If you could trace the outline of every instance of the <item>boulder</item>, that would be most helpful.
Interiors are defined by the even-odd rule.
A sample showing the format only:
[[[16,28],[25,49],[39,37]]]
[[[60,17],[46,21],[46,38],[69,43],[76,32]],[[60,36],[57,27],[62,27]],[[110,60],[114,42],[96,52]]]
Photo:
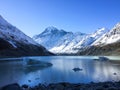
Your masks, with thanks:
[[[72,70],[76,72],[78,71],[82,71],[84,69],[78,68],[73,68]]]
[[[98,58],[100,59],[98,60],[103,61],[108,61],[110,59],[108,58],[103,56]]]
[[[12,84],[10,84],[6,86],[2,87],[2,89],[0,90],[22,90],[22,88],[16,83]]]

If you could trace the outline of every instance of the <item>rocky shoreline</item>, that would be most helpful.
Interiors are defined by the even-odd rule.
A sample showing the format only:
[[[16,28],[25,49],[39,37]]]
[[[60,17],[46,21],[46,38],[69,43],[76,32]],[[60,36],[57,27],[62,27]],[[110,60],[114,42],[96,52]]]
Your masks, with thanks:
[[[0,89],[1,90],[120,90],[120,81],[118,82],[104,82],[94,83],[92,82],[88,84],[84,84],[80,83],[74,84],[65,82],[57,83],[52,83],[48,85],[40,84],[36,86],[32,87],[27,86],[29,85],[24,85],[20,86],[20,85],[16,83],[5,86]]]

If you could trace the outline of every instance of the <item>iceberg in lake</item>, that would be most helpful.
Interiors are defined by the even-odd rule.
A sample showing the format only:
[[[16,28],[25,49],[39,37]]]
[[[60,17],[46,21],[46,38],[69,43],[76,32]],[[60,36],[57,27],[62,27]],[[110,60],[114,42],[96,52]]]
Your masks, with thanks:
[[[100,56],[99,59],[101,61],[108,61],[109,59],[109,58],[102,56]]]
[[[52,66],[52,64],[48,62],[41,61],[34,59],[32,59],[28,57],[24,57],[23,60],[23,65],[27,67],[47,67]]]

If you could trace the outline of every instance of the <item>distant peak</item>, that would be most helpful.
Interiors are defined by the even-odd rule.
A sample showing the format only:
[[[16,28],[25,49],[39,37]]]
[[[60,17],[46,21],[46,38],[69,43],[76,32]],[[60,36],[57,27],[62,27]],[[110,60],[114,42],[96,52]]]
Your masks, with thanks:
[[[102,31],[108,29],[104,27],[101,28],[98,28],[99,31]]]
[[[120,22],[118,22],[115,26],[114,28],[119,27],[120,27]]]
[[[57,29],[56,27],[50,26],[51,27],[47,27],[43,32],[44,33],[68,33],[62,29]]]
[[[76,32],[75,35],[86,35],[86,33],[78,32]]]
[[[62,29],[59,31],[63,32],[67,32],[65,30]]]
[[[120,25],[120,22],[119,22],[115,25]]]
[[[104,27],[101,28],[99,28],[95,31],[98,32],[108,32],[110,30]]]
[[[56,27],[50,26],[46,28],[45,31],[51,31],[58,30]]]
[[[113,30],[112,28],[110,32],[114,32],[114,35],[116,33],[117,35],[119,31],[120,33],[120,22],[116,24],[113,28]]]
[[[95,32],[91,34],[93,38],[94,37],[98,37],[108,32],[110,30],[104,27],[101,28],[98,28]]]
[[[120,22],[118,23],[111,29],[110,33],[115,34],[119,34],[120,32]]]

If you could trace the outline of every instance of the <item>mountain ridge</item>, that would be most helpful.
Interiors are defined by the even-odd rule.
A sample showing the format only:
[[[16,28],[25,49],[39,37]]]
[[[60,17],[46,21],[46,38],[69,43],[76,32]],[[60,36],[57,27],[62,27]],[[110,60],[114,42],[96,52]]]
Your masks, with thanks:
[[[106,33],[96,41],[92,44],[94,45],[84,48],[83,48],[76,53],[79,55],[120,55],[120,23],[119,23],[115,25],[110,31]]]
[[[31,56],[36,55],[34,56],[38,55],[36,56],[41,55],[51,55],[53,54],[48,51],[41,45],[36,42],[31,38],[18,29],[14,26],[9,23],[1,16],[0,17],[0,44],[1,42],[0,47],[0,57],[9,57],[13,56],[17,57],[22,56]]]
[[[75,52],[74,53],[78,51],[76,48],[82,48],[82,47],[90,45],[96,40],[100,37],[103,35],[101,34],[108,32],[109,30],[105,28],[101,28],[93,33],[91,34],[87,34],[79,32],[75,33],[71,32],[66,32],[68,31],[62,30],[66,33],[65,34],[60,36],[59,34],[61,34],[61,29],[53,28],[55,27],[49,28],[50,27],[46,28],[43,32],[39,34],[34,36],[33,39],[40,44],[44,46],[50,51],[54,53],[71,53]],[[46,34],[45,36],[44,32],[48,33],[50,34]],[[51,47],[49,47],[49,42],[51,45]],[[56,31],[56,33],[53,33],[53,31]],[[52,30],[49,29],[54,29]],[[50,30],[47,30],[48,29]],[[37,38],[34,38],[35,37]],[[54,39],[55,38],[57,39]]]

